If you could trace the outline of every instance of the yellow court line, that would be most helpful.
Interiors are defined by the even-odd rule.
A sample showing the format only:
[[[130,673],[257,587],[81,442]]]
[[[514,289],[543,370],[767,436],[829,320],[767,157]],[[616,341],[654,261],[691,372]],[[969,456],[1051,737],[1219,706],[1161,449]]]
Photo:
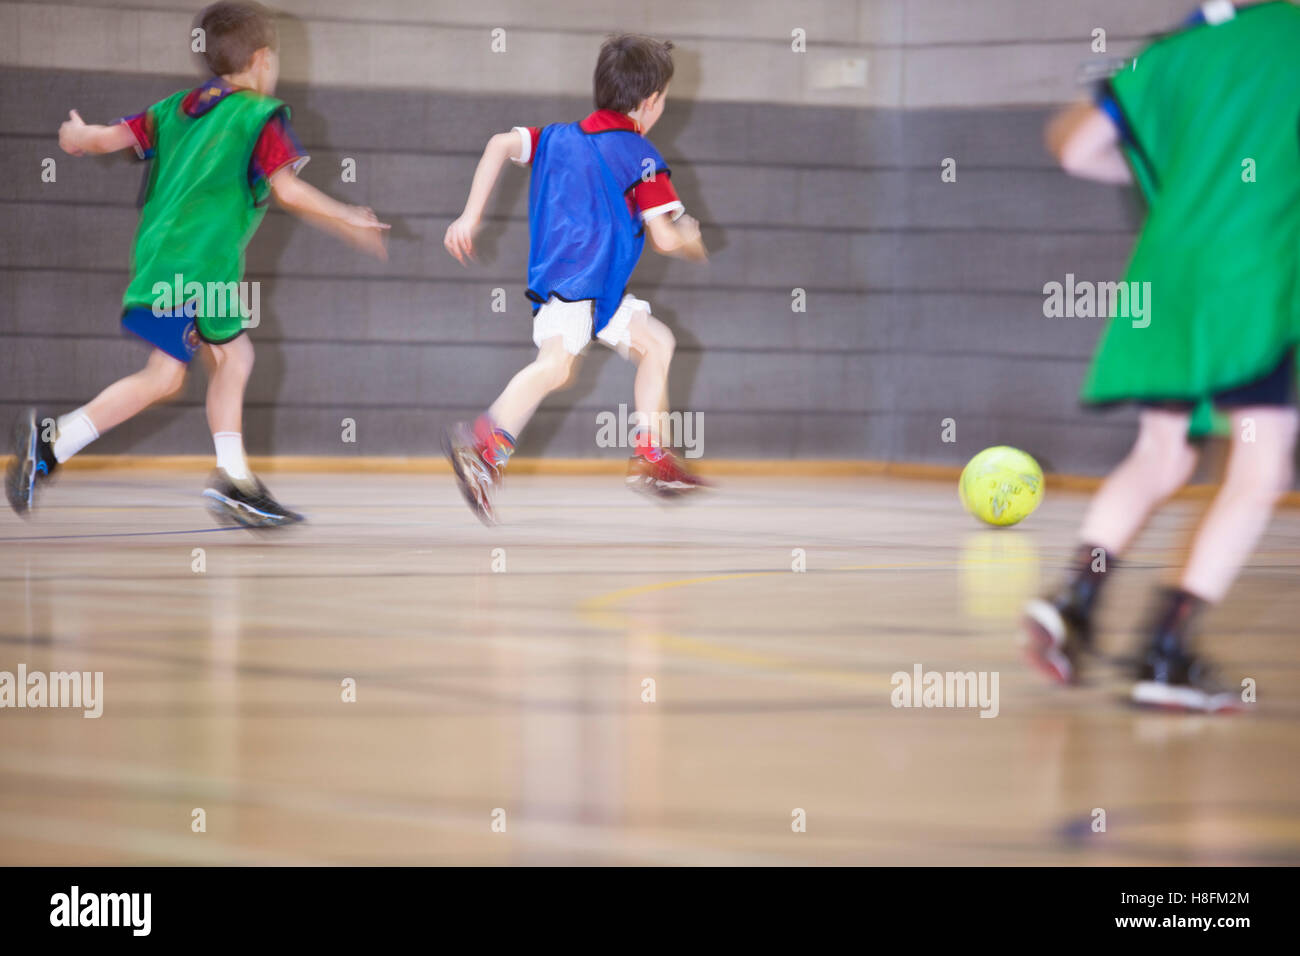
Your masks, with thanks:
[[[619,589],[581,601],[578,608],[597,610],[630,597],[693,585],[766,576],[790,575],[800,573],[787,569],[771,569],[758,571],[729,573],[656,582]],[[944,568],[952,565],[951,561],[930,561],[928,562],[882,563],[843,566],[827,569],[831,571],[894,570]]]
[[[698,584],[782,574],[795,573],[791,571],[773,569],[771,570],[732,573],[656,582],[619,589],[580,602],[580,610],[597,610],[628,598],[661,591]]]
[[[638,637],[649,640],[664,649],[702,660],[748,666],[768,670],[779,670],[794,676],[818,679],[831,683],[875,690],[893,685],[884,675],[847,674],[839,671],[810,670],[805,663],[796,659],[752,651],[740,650],[680,634],[667,632],[641,632]],[[576,609],[580,618],[590,625],[606,630],[622,633],[637,631],[637,624],[628,614],[616,608],[621,602],[640,596],[704,584],[798,574],[791,569],[768,570],[709,575],[655,582],[618,589],[580,601]],[[950,560],[940,561],[846,565],[827,569],[833,572],[959,568],[971,564],[994,565],[1033,564],[1041,561],[1038,555],[973,554],[956,563]]]
[[[640,638],[649,640],[664,649],[690,657],[719,663],[738,664],[768,670],[778,670],[792,676],[876,691],[893,688],[891,679],[879,674],[862,675],[821,669],[809,669],[806,663],[796,659],[752,651],[739,650],[676,633],[650,632],[637,634]],[[629,598],[695,585],[779,575],[794,575],[799,572],[781,569],[704,576],[651,583],[619,589],[580,602],[577,607],[579,617],[590,625],[622,633],[636,630],[636,624],[628,615],[615,609],[615,605]],[[831,571],[893,570],[949,567],[952,562],[923,562],[919,563],[895,563],[837,567]]]

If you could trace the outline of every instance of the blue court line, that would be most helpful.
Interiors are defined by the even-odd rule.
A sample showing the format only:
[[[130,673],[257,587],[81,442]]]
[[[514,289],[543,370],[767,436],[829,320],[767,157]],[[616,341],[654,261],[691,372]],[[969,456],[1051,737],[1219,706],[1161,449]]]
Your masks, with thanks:
[[[128,537],[137,536],[184,535],[192,534],[250,530],[237,525],[226,527],[220,527],[171,531],[139,532],[87,534],[54,535],[0,538],[0,542],[39,541]]]

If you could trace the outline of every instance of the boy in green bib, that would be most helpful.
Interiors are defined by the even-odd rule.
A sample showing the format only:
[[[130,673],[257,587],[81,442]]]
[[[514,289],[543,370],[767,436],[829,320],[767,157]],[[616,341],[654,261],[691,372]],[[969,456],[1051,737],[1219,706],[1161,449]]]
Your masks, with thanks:
[[[1242,709],[1240,690],[1220,685],[1190,646],[1192,630],[1205,608],[1222,600],[1267,526],[1275,504],[1292,483],[1297,426],[1295,349],[1300,338],[1300,9],[1289,2],[1239,3],[1208,2],[1180,29],[1152,43],[1106,84],[1096,103],[1070,108],[1049,127],[1049,144],[1069,173],[1102,182],[1139,184],[1149,209],[1124,280],[1148,295],[1144,316],[1112,314],[1083,386],[1083,401],[1099,406],[1131,401],[1141,407],[1138,442],[1096,494],[1084,521],[1074,571],[1060,590],[1026,608],[1031,657],[1050,675],[1067,684],[1076,680],[1081,656],[1092,648],[1092,610],[1107,573],[1159,506],[1187,482],[1198,462],[1196,440],[1207,433],[1215,406],[1231,418],[1231,454],[1222,485],[1198,529],[1178,581],[1163,593],[1139,661],[1132,698],[1140,704],[1201,711]]]
[[[139,114],[107,126],[86,125],[74,110],[59,131],[60,146],[71,155],[98,154],[134,148],[141,159],[152,160],[131,259],[132,275],[123,298],[122,328],[153,346],[143,370],[112,384],[84,406],[43,423],[34,408],[22,415],[15,430],[14,455],[6,475],[6,493],[13,510],[26,517],[33,508],[36,487],[96,437],[180,390],[191,358],[203,351],[211,369],[205,408],[217,455],[217,467],[202,494],[218,516],[251,527],[281,526],[302,518],[276,502],[247,467],[242,440],[242,398],[253,364],[253,348],[244,330],[257,324],[260,293],[243,281],[245,247],[260,224],[271,196],[289,211],[380,258],[385,258],[384,229],[371,210],[339,203],[298,179],[297,172],[307,161],[289,125],[289,108],[272,97],[279,71],[276,30],[271,15],[255,3],[220,2],[205,8],[196,20],[211,78],[196,89],[179,91]]]

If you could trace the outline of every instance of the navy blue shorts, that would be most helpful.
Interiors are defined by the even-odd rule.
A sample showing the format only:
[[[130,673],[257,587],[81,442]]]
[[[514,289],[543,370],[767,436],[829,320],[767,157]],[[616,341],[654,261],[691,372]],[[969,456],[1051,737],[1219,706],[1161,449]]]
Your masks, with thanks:
[[[1214,394],[1214,405],[1221,408],[1239,408],[1261,406],[1292,406],[1297,402],[1296,388],[1295,349],[1289,349],[1278,366],[1260,378],[1238,387]],[[1194,403],[1179,401],[1150,401],[1139,403],[1144,407],[1164,409],[1174,411],[1189,411],[1194,408]]]
[[[203,343],[192,316],[187,308],[183,306],[157,315],[151,307],[131,307],[124,311],[121,321],[124,330],[139,337],[179,361],[189,363]]]

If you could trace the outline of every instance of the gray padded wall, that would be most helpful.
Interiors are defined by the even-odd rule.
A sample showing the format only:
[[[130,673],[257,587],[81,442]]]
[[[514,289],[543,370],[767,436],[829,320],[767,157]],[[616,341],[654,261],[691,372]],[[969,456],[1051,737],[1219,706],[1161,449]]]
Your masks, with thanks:
[[[1124,416],[1084,416],[1073,397],[1098,326],[1094,320],[1043,318],[1041,286],[1068,273],[1104,280],[1121,268],[1135,215],[1119,191],[1072,183],[1048,167],[1038,142],[1044,113],[1037,109],[921,111],[676,102],[655,134],[689,209],[703,220],[714,256],[705,268],[645,255],[633,285],[679,336],[673,404],[703,414],[706,454],[721,457],[824,457],[956,461],[990,441],[1030,446],[1057,469],[1086,469],[1119,453],[1127,436]],[[262,281],[263,317],[245,432],[256,453],[434,454],[439,424],[479,409],[530,355],[528,308],[521,289],[527,245],[525,173],[508,169],[485,236],[485,261],[465,271],[441,250],[441,233],[463,202],[477,151],[490,133],[518,123],[540,124],[583,114],[582,101],[402,91],[289,88],[282,90],[313,159],[303,175],[341,198],[372,205],[395,224],[389,263],[375,263],[273,210],[249,251],[249,276]],[[61,410],[139,364],[144,351],[116,330],[141,167],[126,157],[76,160],[57,152],[51,132],[70,103],[91,118],[110,119],[158,99],[185,78],[2,70],[3,246],[0,399],[8,416],[26,399]],[[595,456],[596,414],[630,400],[631,366],[594,348],[575,387],[548,403],[524,441],[528,453]],[[176,407],[149,414],[108,437],[96,450],[171,453],[206,452],[199,373]],[[358,183],[340,183],[340,158],[357,159]],[[56,183],[43,183],[38,173],[44,156],[58,159]],[[957,420],[957,445],[940,443],[940,421]],[[940,161],[958,159],[957,183],[940,182]],[[807,313],[791,311],[791,289],[807,289]],[[341,443],[341,419],[357,421],[357,443]],[[506,313],[491,312],[492,289],[506,289]]]
[[[764,1],[745,22],[686,3],[645,28],[685,32],[682,89],[654,134],[690,211],[704,222],[713,260],[703,268],[646,255],[632,285],[679,336],[671,393],[676,408],[702,413],[707,457],[878,459],[957,463],[988,443],[1018,443],[1055,469],[1095,473],[1120,456],[1131,437],[1131,413],[1083,414],[1074,399],[1100,322],[1042,317],[1043,284],[1072,274],[1097,281],[1118,277],[1139,215],[1123,191],[1072,182],[1051,167],[1040,143],[1048,103],[1068,97],[1094,23],[1109,27],[1118,53],[1186,4],[1153,0],[1140,12],[1121,0],[1041,0],[1031,18],[1012,0],[985,0],[977,17],[964,0],[803,0],[796,6]],[[580,117],[589,109],[577,70],[545,76],[546,49],[588,49],[599,36],[564,3],[419,6],[388,0],[371,15],[346,3],[286,0],[286,70],[311,82],[281,84],[312,160],[303,176],[339,198],[370,204],[395,225],[388,264],[375,263],[273,210],[249,250],[249,276],[262,282],[263,318],[245,432],[254,453],[436,455],[439,426],[480,409],[531,355],[528,307],[524,295],[526,173],[508,169],[484,237],[484,261],[465,271],[441,250],[441,233],[463,202],[478,151],[493,131]],[[58,153],[54,133],[71,105],[93,123],[136,111],[192,79],[137,71],[178,60],[166,37],[185,29],[191,7],[180,0],[82,0],[65,5],[2,4],[0,70],[0,409],[6,419],[28,400],[60,412],[138,366],[145,352],[116,327],[142,167],[125,157],[77,160]],[[581,457],[620,454],[596,447],[597,415],[631,400],[632,367],[594,348],[575,387],[547,403],[523,439],[525,453]],[[145,415],[97,443],[96,452],[206,453],[200,371],[177,404]],[[520,78],[481,68],[465,45],[496,21],[522,24],[513,41],[549,94],[474,91]],[[865,95],[816,89],[814,65],[866,52],[872,81]],[[406,33],[464,59],[468,75],[426,71],[420,49],[393,46]],[[808,27],[812,67],[788,76],[781,55],[790,21]],[[356,36],[369,36],[360,68],[336,75],[327,62]],[[54,59],[120,64],[129,72],[54,70],[38,64]],[[780,67],[748,86],[718,65]],[[629,2],[603,5],[611,22],[661,9]],[[340,158],[357,160],[358,182],[340,182]],[[40,161],[58,160],[58,182],[41,182]],[[342,419],[357,421],[357,443],[341,442]],[[957,421],[957,443],[939,440],[944,418]],[[944,158],[958,161],[957,182],[940,181]],[[791,311],[793,288],[807,290],[807,312]],[[506,289],[507,312],[492,312],[492,289]]]

